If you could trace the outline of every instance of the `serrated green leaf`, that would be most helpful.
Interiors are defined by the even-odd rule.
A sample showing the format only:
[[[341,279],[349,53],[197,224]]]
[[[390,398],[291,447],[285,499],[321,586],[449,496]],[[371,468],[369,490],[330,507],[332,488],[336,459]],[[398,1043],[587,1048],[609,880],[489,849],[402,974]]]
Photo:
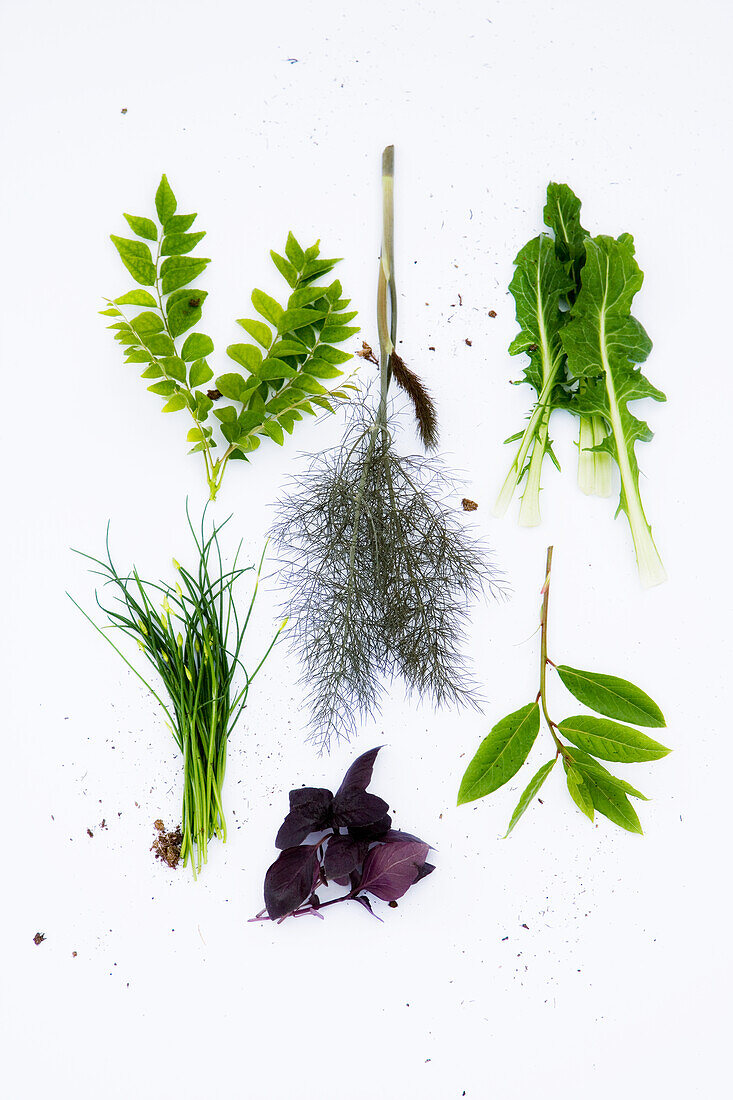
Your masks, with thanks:
[[[528,756],[539,730],[540,718],[539,703],[533,702],[508,715],[497,723],[483,741],[463,776],[458,795],[458,805],[481,798],[504,785],[517,772]]]
[[[164,173],[156,193],[155,200],[156,209],[159,220],[163,226],[172,217],[176,210],[177,202]]]
[[[113,300],[117,305],[126,305],[147,306],[156,308],[158,304],[152,294],[144,290],[133,290]]]
[[[271,250],[270,254],[273,261],[278,270],[290,287],[295,287],[298,280],[298,273],[291,263],[282,256]]]
[[[284,437],[283,430],[277,420],[272,419],[266,421],[262,426],[261,433],[268,435],[276,443],[281,446],[284,444]]]
[[[197,213],[185,215],[174,215],[167,219],[164,225],[164,230],[165,234],[184,233],[189,229],[197,217]]]
[[[571,765],[565,765],[567,786],[572,799],[581,811],[593,822],[594,818],[594,804],[589,790],[585,782],[584,777],[578,769]]]
[[[204,231],[194,233],[169,233],[167,232],[162,242],[161,255],[165,256],[182,255],[190,252],[196,245],[206,235]]]
[[[161,266],[162,286],[162,293],[166,295],[192,282],[197,276],[203,272],[210,261],[208,258],[204,258],[185,256],[170,256],[164,260]]]
[[[284,311],[280,305],[272,298],[260,290],[256,289],[252,291],[251,300],[256,311],[268,321],[276,327],[277,327]]]
[[[542,766],[532,778],[522,793],[509,823],[504,839],[508,837],[526,810],[535,798],[556,763],[556,757],[554,757]]]
[[[187,362],[203,358],[213,352],[214,348],[213,340],[209,336],[202,333],[192,333],[185,341],[181,353],[181,357]]]
[[[149,391],[157,394],[161,396],[169,396],[177,392],[177,385],[171,380],[167,379],[156,383],[147,387]]]
[[[138,236],[151,241],[157,241],[157,229],[154,222],[150,219],[143,217],[137,217],[125,213],[124,216],[134,233]]]
[[[581,715],[564,719],[559,725],[559,729],[571,742],[587,752],[602,759],[624,763],[650,761],[660,759],[672,751],[640,731],[607,719]]]
[[[297,271],[301,270],[305,262],[305,254],[293,234],[289,232],[285,248],[285,252],[288,259]]]
[[[249,344],[232,344],[227,347],[227,355],[234,361],[252,373],[256,372],[262,362],[262,353],[255,345]]]
[[[193,363],[190,369],[189,376],[189,384],[192,389],[207,382],[213,377],[213,372],[204,358],[200,358]]]
[[[179,411],[186,407],[187,403],[184,394],[174,394],[170,399],[163,407],[161,411],[164,413]]]
[[[660,709],[654,701],[636,685],[618,677],[575,669],[561,664],[556,669],[565,687],[582,703],[598,713],[625,722],[630,722],[647,727],[665,727],[665,719]]]
[[[266,349],[270,348],[272,341],[272,333],[269,326],[260,321],[249,319],[238,319],[237,323],[243,327],[260,345]]]
[[[117,250],[123,263],[134,279],[143,286],[151,286],[155,284],[156,274],[155,266],[152,259],[149,247],[141,241],[136,241],[111,235],[111,239]]]

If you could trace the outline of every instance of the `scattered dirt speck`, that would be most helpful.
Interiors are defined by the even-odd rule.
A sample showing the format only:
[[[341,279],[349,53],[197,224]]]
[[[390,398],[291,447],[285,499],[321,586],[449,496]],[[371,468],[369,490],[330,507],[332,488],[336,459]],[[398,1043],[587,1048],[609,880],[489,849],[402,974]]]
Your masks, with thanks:
[[[72,952],[72,957],[75,958],[78,956],[78,952],[75,950],[73,951]]]
[[[465,343],[468,347],[472,347],[472,342],[470,339],[466,338],[465,341]]]
[[[94,836],[93,831],[89,828],[87,828],[87,835],[91,838]]]
[[[34,935],[33,940],[34,944],[37,946],[46,940],[46,935],[39,931]]]
[[[477,510],[478,504],[474,501],[468,498],[462,498],[462,506],[463,510],[468,512]]]
[[[495,310],[489,310],[487,315],[491,318],[496,318],[497,314]]]

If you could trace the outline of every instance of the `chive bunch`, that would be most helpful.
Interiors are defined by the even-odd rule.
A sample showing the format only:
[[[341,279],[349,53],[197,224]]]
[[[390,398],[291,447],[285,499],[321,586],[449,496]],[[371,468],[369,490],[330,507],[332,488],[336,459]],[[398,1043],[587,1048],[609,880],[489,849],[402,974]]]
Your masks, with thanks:
[[[232,593],[241,576],[255,568],[238,566],[241,541],[230,569],[225,569],[218,535],[228,519],[205,535],[205,510],[198,534],[186,512],[199,563],[195,572],[191,572],[174,560],[177,576],[175,583],[144,581],[135,567],[126,575],[119,573],[110,554],[108,528],[105,561],[81,554],[97,566],[92,572],[104,578],[104,589],[110,587],[114,595],[108,607],[96,592],[96,601],[108,620],[106,629],[114,628],[133,639],[161,679],[168,704],[100,627],[93,623],[163,707],[184,762],[181,856],[185,865],[190,857],[194,878],[206,862],[208,841],[214,836],[227,840],[222,795],[228,739],[246,704],[250,684],[274,646],[274,638],[252,675],[248,673],[240,656],[258,588],[262,559],[259,566],[245,618],[240,620]]]

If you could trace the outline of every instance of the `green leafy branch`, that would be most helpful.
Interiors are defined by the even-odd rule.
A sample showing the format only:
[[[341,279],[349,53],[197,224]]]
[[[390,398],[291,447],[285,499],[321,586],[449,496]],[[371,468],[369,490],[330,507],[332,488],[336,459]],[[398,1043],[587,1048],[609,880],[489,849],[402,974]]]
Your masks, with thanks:
[[[215,347],[210,335],[193,331],[179,344],[185,333],[199,324],[207,292],[189,285],[206,269],[210,259],[190,255],[206,233],[189,231],[197,214],[177,215],[177,202],[164,174],[155,196],[157,220],[124,214],[137,239],[111,237],[125,266],[140,287],[109,302],[101,314],[115,319],[109,326],[124,350],[126,363],[146,365],[141,377],[153,380],[147,388],[164,399],[163,412],[187,411],[194,422],[187,435],[192,451],[203,455],[211,500],[215,498],[230,459],[246,459],[265,435],[282,446],[285,433],[291,434],[297,421],[323,410],[330,412],[356,388],[348,377],[331,391],[322,383],[344,376],[340,367],[353,356],[335,347],[360,331],[348,323],[355,318],[338,280],[326,285],[315,285],[340,261],[321,257],[319,242],[304,250],[290,232],[283,255],[271,251],[272,260],[291,290],[285,307],[260,290],[253,290],[251,302],[260,319],[243,318],[238,321],[255,343],[235,343],[226,348],[230,358],[248,373],[230,372],[216,377],[214,388],[204,389],[215,376],[208,359]],[[217,458],[212,411],[223,438],[221,456]],[[143,311],[129,317],[122,307],[143,307]],[[155,256],[147,242],[156,243]]]
[[[629,798],[647,800],[640,791],[606,769],[601,760],[624,764],[659,760],[671,751],[628,723],[654,728],[665,727],[665,719],[657,704],[637,686],[617,677],[554,664],[549,658],[547,645],[549,596],[553,547],[548,549],[541,615],[540,682],[536,699],[498,722],[483,741],[463,776],[458,795],[458,804],[474,801],[502,787],[516,774],[527,759],[538,735],[542,715],[553,740],[555,755],[541,766],[523,791],[509,823],[507,837],[539,792],[558,759],[562,760],[569,792],[574,802],[592,822],[596,811],[627,831],[642,833],[641,823]],[[584,714],[568,717],[557,723],[551,719],[547,705],[546,682],[548,667],[555,671],[568,691],[587,708],[604,717]]]

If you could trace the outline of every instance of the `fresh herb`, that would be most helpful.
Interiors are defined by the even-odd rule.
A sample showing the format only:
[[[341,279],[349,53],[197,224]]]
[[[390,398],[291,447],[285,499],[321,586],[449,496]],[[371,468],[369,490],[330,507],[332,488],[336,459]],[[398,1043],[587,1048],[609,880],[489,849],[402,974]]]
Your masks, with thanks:
[[[106,561],[82,554],[98,568],[92,570],[114,594],[109,606],[96,594],[97,603],[108,621],[100,628],[74,599],[76,605],[151,692],[162,707],[184,762],[184,783],[180,855],[186,865],[190,857],[194,878],[207,861],[207,842],[214,836],[227,840],[222,795],[228,739],[245,706],[252,681],[272,649],[274,639],[252,674],[247,672],[241,654],[258,587],[260,570],[256,571],[255,583],[244,621],[239,618],[233,591],[241,576],[255,568],[237,566],[241,542],[231,568],[225,569],[218,535],[228,519],[205,534],[205,511],[199,534],[188,519],[196,548],[197,568],[192,573],[173,559],[177,577],[176,583],[145,581],[134,566],[130,574],[120,574],[111,557],[108,528]],[[116,630],[134,640],[161,680],[167,703],[108,636],[107,630]]]
[[[355,318],[338,280],[326,285],[315,285],[340,261],[320,257],[319,241],[304,250],[290,232],[283,255],[271,251],[272,260],[291,291],[285,307],[259,289],[252,292],[252,304],[260,319],[238,319],[238,323],[255,342],[229,344],[226,354],[247,373],[231,372],[216,377],[216,390],[205,389],[214,375],[208,359],[215,347],[212,338],[201,332],[191,332],[179,346],[184,334],[199,324],[207,292],[189,285],[205,271],[210,259],[191,255],[206,233],[189,231],[198,215],[177,213],[177,202],[164,174],[155,197],[157,219],[124,215],[136,238],[111,237],[127,270],[141,286],[109,302],[101,314],[114,319],[110,327],[124,350],[126,363],[145,365],[142,378],[153,380],[147,388],[164,399],[163,413],[186,410],[194,422],[187,435],[192,451],[203,455],[211,500],[215,498],[230,459],[246,459],[265,435],[280,445],[303,415],[334,411],[334,403],[348,399],[352,384],[347,380],[331,391],[322,382],[343,376],[338,368],[352,357],[335,347],[360,330],[348,324]],[[215,459],[214,452],[218,445],[210,419],[212,411],[223,437],[223,455]],[[121,307],[142,307],[143,311],[129,317]],[[212,405],[222,396],[232,403]],[[155,257],[146,241],[155,243]]]
[[[503,515],[524,478],[519,517],[522,526],[540,523],[539,493],[545,453],[559,467],[548,432],[552,411],[565,408],[579,418],[578,483],[584,492],[607,496],[611,493],[611,459],[619,466],[621,485],[619,509],[627,514],[641,579],[645,586],[663,582],[666,575],[641,503],[635,444],[652,439],[653,432],[630,412],[627,403],[644,398],[664,401],[666,397],[643,376],[640,367],[651,351],[651,340],[630,310],[644,277],[635,259],[632,235],[591,237],[580,223],[580,202],[567,185],[550,183],[543,219],[554,235],[543,233],[531,241],[517,254],[510,290],[516,301],[516,315],[521,331],[510,346],[510,353],[530,356],[523,378],[538,394],[526,428],[505,442],[518,442],[517,451],[495,506],[495,514]]]
[[[286,917],[310,914],[321,917],[323,908],[346,901],[357,901],[372,913],[369,894],[394,906],[410,887],[435,870],[427,860],[431,846],[413,835],[392,829],[388,803],[367,790],[379,748],[374,748],[361,756],[350,766],[335,796],[327,789],[302,787],[289,792],[290,809],[274,841],[281,853],[266,873],[264,891],[265,909],[254,918],[282,922]],[[346,893],[323,901],[315,891],[320,887],[328,888],[331,883],[348,888]]]
[[[510,833],[538,793],[558,759],[562,759],[569,792],[576,805],[593,821],[595,810],[626,831],[642,833],[641,825],[629,797],[646,800],[644,795],[624,780],[610,773],[600,762],[628,763],[654,761],[665,756],[671,751],[627,722],[649,728],[664,728],[665,720],[657,704],[637,686],[617,677],[554,664],[548,656],[548,611],[552,555],[551,546],[548,550],[541,615],[540,682],[536,699],[499,721],[482,743],[463,776],[458,796],[458,804],[474,801],[500,788],[517,773],[528,757],[539,731],[542,713],[554,743],[555,756],[544,763],[527,785],[511,818],[506,835]],[[586,707],[605,717],[582,714],[569,717],[556,724],[549,716],[546,694],[547,667],[556,671],[567,690]]]
[[[281,549],[284,581],[290,591],[288,613],[294,624],[292,636],[301,659],[311,712],[311,736],[323,749],[336,737],[352,735],[358,719],[378,711],[386,680],[402,675],[410,692],[432,696],[436,704],[475,702],[475,691],[461,647],[472,600],[488,585],[494,589],[498,582],[478,544],[460,523],[446,496],[455,487],[437,460],[396,454],[388,395],[392,377],[410,396],[422,442],[432,449],[437,439],[435,408],[419,377],[405,366],[395,350],[397,321],[393,245],[393,147],[383,155],[383,236],[377,298],[380,353],[380,389],[377,409],[367,401],[360,405],[339,448],[316,457],[308,471],[296,481],[296,489],[282,502],[274,536]],[[370,348],[365,344],[362,358],[377,362]]]

